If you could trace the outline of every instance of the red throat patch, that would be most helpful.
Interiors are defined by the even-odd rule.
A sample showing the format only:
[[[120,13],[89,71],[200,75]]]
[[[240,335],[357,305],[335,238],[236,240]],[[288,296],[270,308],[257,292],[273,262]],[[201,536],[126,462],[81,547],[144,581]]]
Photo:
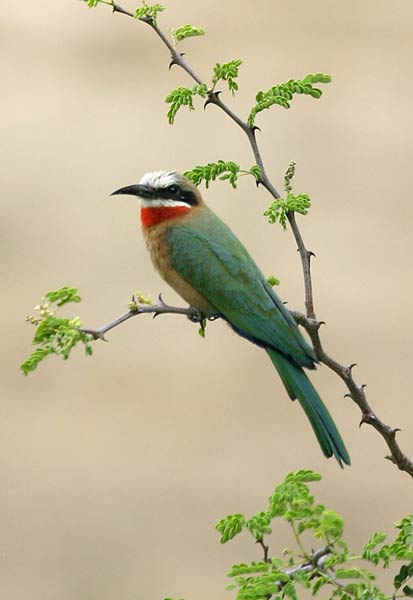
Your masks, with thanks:
[[[159,224],[167,220],[181,216],[189,212],[192,209],[188,206],[164,206],[162,207],[145,207],[141,208],[141,222],[143,227],[151,227],[155,225]]]

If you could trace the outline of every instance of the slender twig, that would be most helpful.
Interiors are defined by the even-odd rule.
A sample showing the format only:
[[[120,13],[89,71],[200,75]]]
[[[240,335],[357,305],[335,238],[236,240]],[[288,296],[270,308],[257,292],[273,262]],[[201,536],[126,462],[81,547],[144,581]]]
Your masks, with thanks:
[[[202,323],[203,319],[203,315],[194,307],[190,306],[186,308],[182,307],[175,307],[165,304],[162,299],[161,295],[159,295],[159,302],[157,305],[151,304],[142,304],[134,303],[132,308],[127,312],[115,319],[97,329],[82,328],[81,331],[90,335],[96,340],[98,339],[106,341],[105,334],[112,329],[118,326],[133,317],[143,314],[151,314],[155,317],[161,314],[171,314],[184,315],[190,320],[195,323]]]
[[[260,545],[263,551],[263,561],[267,563],[271,562],[270,561],[269,556],[269,546],[264,542],[263,538],[258,538],[260,539],[257,539],[256,543]]]
[[[308,554],[304,547],[300,537],[295,526],[295,525],[294,521],[291,521],[290,524],[295,540],[303,555],[306,559],[309,559]]]
[[[306,249],[301,233],[296,222],[295,213],[291,211],[288,214],[288,219],[295,239],[297,244],[300,255],[304,279],[305,295],[305,306],[307,318],[312,319],[316,318],[314,306],[310,261],[312,256],[315,256],[313,252]]]
[[[401,450],[396,440],[396,434],[400,429],[389,427],[379,419],[367,402],[364,385],[358,385],[352,375],[352,366],[343,366],[329,356],[323,349],[318,331],[322,322],[316,320],[311,275],[311,257],[315,255],[307,249],[296,221],[294,212],[288,212],[288,218],[297,246],[300,256],[304,278],[306,315],[297,312],[293,312],[296,321],[306,329],[313,344],[317,359],[335,372],[343,380],[349,391],[349,395],[359,407],[362,413],[361,423],[367,423],[376,429],[384,439],[391,453],[386,458],[395,464],[401,470],[413,477],[413,463]],[[256,162],[260,169],[260,177],[256,183],[262,185],[274,198],[280,198],[279,194],[267,175],[262,157],[256,139],[256,127],[252,127],[229,108],[221,99],[218,91],[209,91],[206,104],[214,104],[224,112],[246,134]],[[171,54],[172,59],[170,65],[178,65],[198,84],[202,84],[203,80],[199,77],[187,63],[183,55],[179,53],[151,18],[139,19],[150,26],[160,38]],[[114,11],[134,18],[134,14],[124,9],[113,0],[110,4]],[[96,332],[107,331],[119,324],[116,319],[107,329],[102,328]],[[123,322],[133,316],[126,313],[119,322]],[[161,313],[172,312],[177,313],[177,311],[162,310]],[[156,314],[156,310],[146,310],[140,312],[152,312]]]

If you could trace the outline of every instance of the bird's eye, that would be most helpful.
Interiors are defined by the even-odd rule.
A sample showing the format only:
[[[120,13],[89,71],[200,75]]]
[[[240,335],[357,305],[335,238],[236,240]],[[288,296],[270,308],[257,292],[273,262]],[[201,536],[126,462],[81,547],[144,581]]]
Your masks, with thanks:
[[[173,194],[173,195],[177,194],[179,190],[178,186],[174,185],[169,185],[167,189],[169,193]]]

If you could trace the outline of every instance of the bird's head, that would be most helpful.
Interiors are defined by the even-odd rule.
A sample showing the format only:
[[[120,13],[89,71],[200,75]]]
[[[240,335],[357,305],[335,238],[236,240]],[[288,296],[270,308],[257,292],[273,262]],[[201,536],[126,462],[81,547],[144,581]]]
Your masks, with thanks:
[[[189,208],[196,206],[202,202],[199,191],[194,184],[182,175],[174,171],[158,171],[146,173],[137,184],[133,184],[114,191],[111,195],[127,194],[140,197],[141,207],[161,207],[188,206]]]
[[[141,208],[141,219],[143,227],[150,227],[165,221],[185,215],[193,209],[202,205],[203,203],[200,193],[194,184],[182,175],[174,171],[157,171],[147,173],[142,177],[138,184],[133,184],[114,191],[111,195],[127,194],[139,197]]]

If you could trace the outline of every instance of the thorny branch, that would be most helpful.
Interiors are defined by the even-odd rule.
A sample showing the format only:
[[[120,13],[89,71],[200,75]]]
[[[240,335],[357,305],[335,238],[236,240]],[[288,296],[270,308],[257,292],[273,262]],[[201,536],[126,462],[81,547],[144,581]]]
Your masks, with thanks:
[[[109,331],[135,316],[143,314],[153,314],[153,318],[154,318],[162,314],[172,314],[185,315],[191,321],[195,323],[202,323],[203,319],[203,315],[194,307],[190,306],[186,308],[182,307],[176,307],[168,305],[163,301],[161,294],[159,294],[158,304],[142,304],[134,300],[131,307],[127,312],[110,322],[97,329],[82,328],[82,331],[92,336],[95,340],[99,339],[106,342],[105,334]],[[209,319],[214,321],[214,316]]]
[[[322,322],[317,320],[315,315],[310,263],[313,253],[307,249],[296,221],[294,212],[289,212],[288,218],[300,255],[304,277],[306,314],[293,312],[294,318],[307,332],[313,344],[318,360],[332,370],[343,380],[349,391],[347,395],[358,405],[362,414],[361,424],[366,423],[370,425],[378,431],[385,441],[390,452],[386,458],[392,462],[401,470],[413,477],[413,463],[402,451],[396,439],[396,433],[400,430],[383,423],[372,409],[367,400],[364,385],[358,385],[352,375],[354,364],[349,366],[343,366],[328,355],[323,348],[319,334],[319,329]],[[205,106],[209,104],[214,104],[219,108],[244,131],[247,137],[256,162],[260,169],[261,175],[256,185],[261,185],[270,193],[273,198],[280,198],[279,194],[267,175],[261,154],[256,139],[257,127],[251,127],[230,109],[221,99],[218,92],[209,92]],[[149,25],[160,38],[171,54],[171,61],[170,66],[176,65],[180,67],[198,84],[202,84],[203,80],[197,75],[187,63],[183,55],[179,53],[151,18],[141,18],[140,20]],[[188,314],[182,309],[167,310],[163,308],[157,311],[155,307],[148,307],[137,313],[150,312],[157,314],[172,312],[176,314]],[[101,329],[102,335],[96,337],[103,337],[105,332],[123,322],[136,314],[126,314]],[[112,7],[113,12],[117,12],[133,18],[134,14],[126,10],[112,0],[108,2]]]

